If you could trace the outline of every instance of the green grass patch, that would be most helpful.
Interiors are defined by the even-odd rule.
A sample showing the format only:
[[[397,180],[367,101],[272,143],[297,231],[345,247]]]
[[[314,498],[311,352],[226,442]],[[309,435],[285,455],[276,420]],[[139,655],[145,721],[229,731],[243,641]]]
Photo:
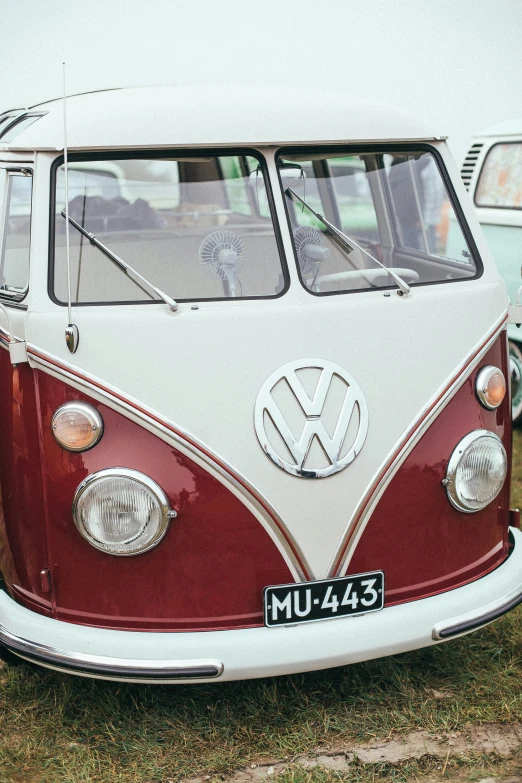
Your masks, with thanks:
[[[511,506],[513,507],[522,508],[522,429],[516,429],[513,433],[513,467],[511,483]]]
[[[434,732],[462,730],[469,723],[522,722],[522,610],[517,610],[491,626],[463,639],[403,655],[315,673],[246,682],[185,686],[145,686],[103,682],[63,675],[24,664],[0,669],[0,783],[159,783],[199,774],[221,775],[253,762],[291,757],[319,748],[421,729]],[[355,764],[349,780],[412,780],[425,777],[441,765],[427,761],[397,768]],[[292,767],[282,778],[282,783],[328,783],[340,777],[336,773]],[[515,469],[513,479],[513,503],[522,504],[522,434],[515,433]],[[460,762],[451,759],[447,769],[458,774]],[[481,764],[480,760],[467,768],[470,773]],[[433,691],[445,692],[445,698],[437,698]]]

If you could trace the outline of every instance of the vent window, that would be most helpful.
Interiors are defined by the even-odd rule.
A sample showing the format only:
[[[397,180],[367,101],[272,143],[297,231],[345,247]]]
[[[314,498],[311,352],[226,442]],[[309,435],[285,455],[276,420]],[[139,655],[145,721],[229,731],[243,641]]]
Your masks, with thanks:
[[[0,257],[0,296],[19,300],[23,298],[27,290],[29,279],[29,264],[32,190],[32,177],[29,171],[10,172],[7,176],[7,201],[5,217],[5,226],[2,250]]]
[[[483,146],[483,143],[474,143],[471,147],[465,159],[461,169],[461,176],[467,190],[469,191],[472,178],[475,167]]]

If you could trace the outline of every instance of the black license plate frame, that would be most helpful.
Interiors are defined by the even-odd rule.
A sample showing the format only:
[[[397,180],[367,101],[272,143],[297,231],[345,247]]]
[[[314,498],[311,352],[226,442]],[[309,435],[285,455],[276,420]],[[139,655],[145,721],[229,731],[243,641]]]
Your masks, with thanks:
[[[384,571],[373,571],[365,573],[308,582],[269,586],[265,587],[263,592],[264,622],[266,627],[278,627],[331,620],[343,617],[352,617],[382,610],[385,598]]]

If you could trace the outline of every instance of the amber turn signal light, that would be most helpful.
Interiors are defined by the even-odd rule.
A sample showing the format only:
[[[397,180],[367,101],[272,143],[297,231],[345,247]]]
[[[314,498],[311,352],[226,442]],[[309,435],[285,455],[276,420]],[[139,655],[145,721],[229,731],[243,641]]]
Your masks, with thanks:
[[[476,393],[479,400],[484,407],[490,410],[496,409],[500,405],[504,398],[506,393],[506,383],[504,375],[499,368],[492,366],[486,366],[481,369],[477,375],[475,385]]]
[[[103,420],[99,412],[92,406],[86,403],[78,402],[71,402],[63,405],[54,412],[52,423],[52,429],[55,439],[64,449],[75,452],[85,451],[93,447],[100,439],[103,433]]]

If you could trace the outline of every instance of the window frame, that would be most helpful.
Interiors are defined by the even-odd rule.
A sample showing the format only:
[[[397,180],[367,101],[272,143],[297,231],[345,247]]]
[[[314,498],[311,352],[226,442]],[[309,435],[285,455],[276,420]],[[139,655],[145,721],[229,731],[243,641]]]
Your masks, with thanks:
[[[31,196],[29,218],[29,261],[26,287],[21,291],[11,291],[0,287],[0,299],[13,305],[20,304],[26,298],[29,291],[31,263],[32,229],[34,186],[34,172],[32,167],[26,166],[18,168],[17,167],[5,166],[0,169],[5,172],[6,178],[6,187],[2,205],[2,215],[0,221],[1,241],[0,254],[0,281],[3,276],[7,235],[8,215],[12,184],[11,178],[15,176],[30,177],[31,181]]]
[[[477,194],[484,169],[490,154],[496,146],[518,145],[522,147],[522,139],[518,140],[502,141],[496,142],[489,147],[483,160],[474,189],[473,196],[473,200],[474,206],[478,209],[486,209],[522,211],[522,206],[506,206],[487,204],[477,204]]]
[[[284,284],[282,290],[278,294],[258,296],[195,298],[180,298],[174,294],[177,303],[206,302],[228,302],[268,300],[278,299],[286,294],[290,285],[290,276],[281,235],[278,215],[273,197],[272,186],[266,159],[262,152],[252,147],[214,147],[212,148],[187,148],[179,149],[173,148],[158,150],[116,150],[81,153],[69,152],[68,163],[80,161],[103,161],[141,158],[158,159],[170,157],[182,158],[209,157],[217,159],[223,156],[249,156],[255,158],[260,164],[265,180],[271,218]],[[50,177],[49,236],[48,275],[48,295],[52,302],[62,307],[67,307],[69,303],[59,300],[54,291],[55,269],[56,173],[64,161],[64,156],[60,155],[52,162]],[[162,299],[137,300],[126,300],[83,302],[71,302],[71,307],[163,305]]]
[[[385,286],[350,289],[336,291],[318,292],[310,290],[303,279],[299,266],[287,201],[284,191],[279,166],[280,159],[292,154],[309,154],[345,152],[347,156],[367,153],[381,155],[397,153],[402,154],[425,152],[432,154],[444,184],[457,221],[465,239],[476,267],[476,272],[473,276],[451,280],[428,281],[411,284],[412,288],[472,281],[480,278],[484,271],[483,262],[450,177],[440,153],[436,148],[426,143],[414,143],[408,144],[383,143],[334,145],[322,144],[297,146],[293,145],[281,147],[275,152],[275,162],[290,235],[294,254],[294,261],[301,285],[310,294],[317,297],[349,295],[372,292],[377,294],[398,289],[396,284]],[[388,219],[387,222],[401,255],[408,255],[408,250],[424,260],[432,260],[433,256],[423,254],[400,244],[394,221]],[[383,192],[389,216],[394,216],[394,210],[387,180]],[[460,268],[455,260],[455,267]]]
[[[9,111],[0,115],[0,136],[10,127],[23,112]]]
[[[42,112],[24,111],[9,118],[4,128],[0,123],[0,141],[5,144],[10,144],[17,136],[16,128],[20,123],[26,119],[32,119],[32,122],[25,127],[30,127],[33,123],[47,114],[49,112]],[[9,136],[11,130],[15,130],[15,134],[11,137],[5,138]],[[19,133],[23,132],[23,129],[19,131]],[[0,121],[3,119],[0,116]]]

